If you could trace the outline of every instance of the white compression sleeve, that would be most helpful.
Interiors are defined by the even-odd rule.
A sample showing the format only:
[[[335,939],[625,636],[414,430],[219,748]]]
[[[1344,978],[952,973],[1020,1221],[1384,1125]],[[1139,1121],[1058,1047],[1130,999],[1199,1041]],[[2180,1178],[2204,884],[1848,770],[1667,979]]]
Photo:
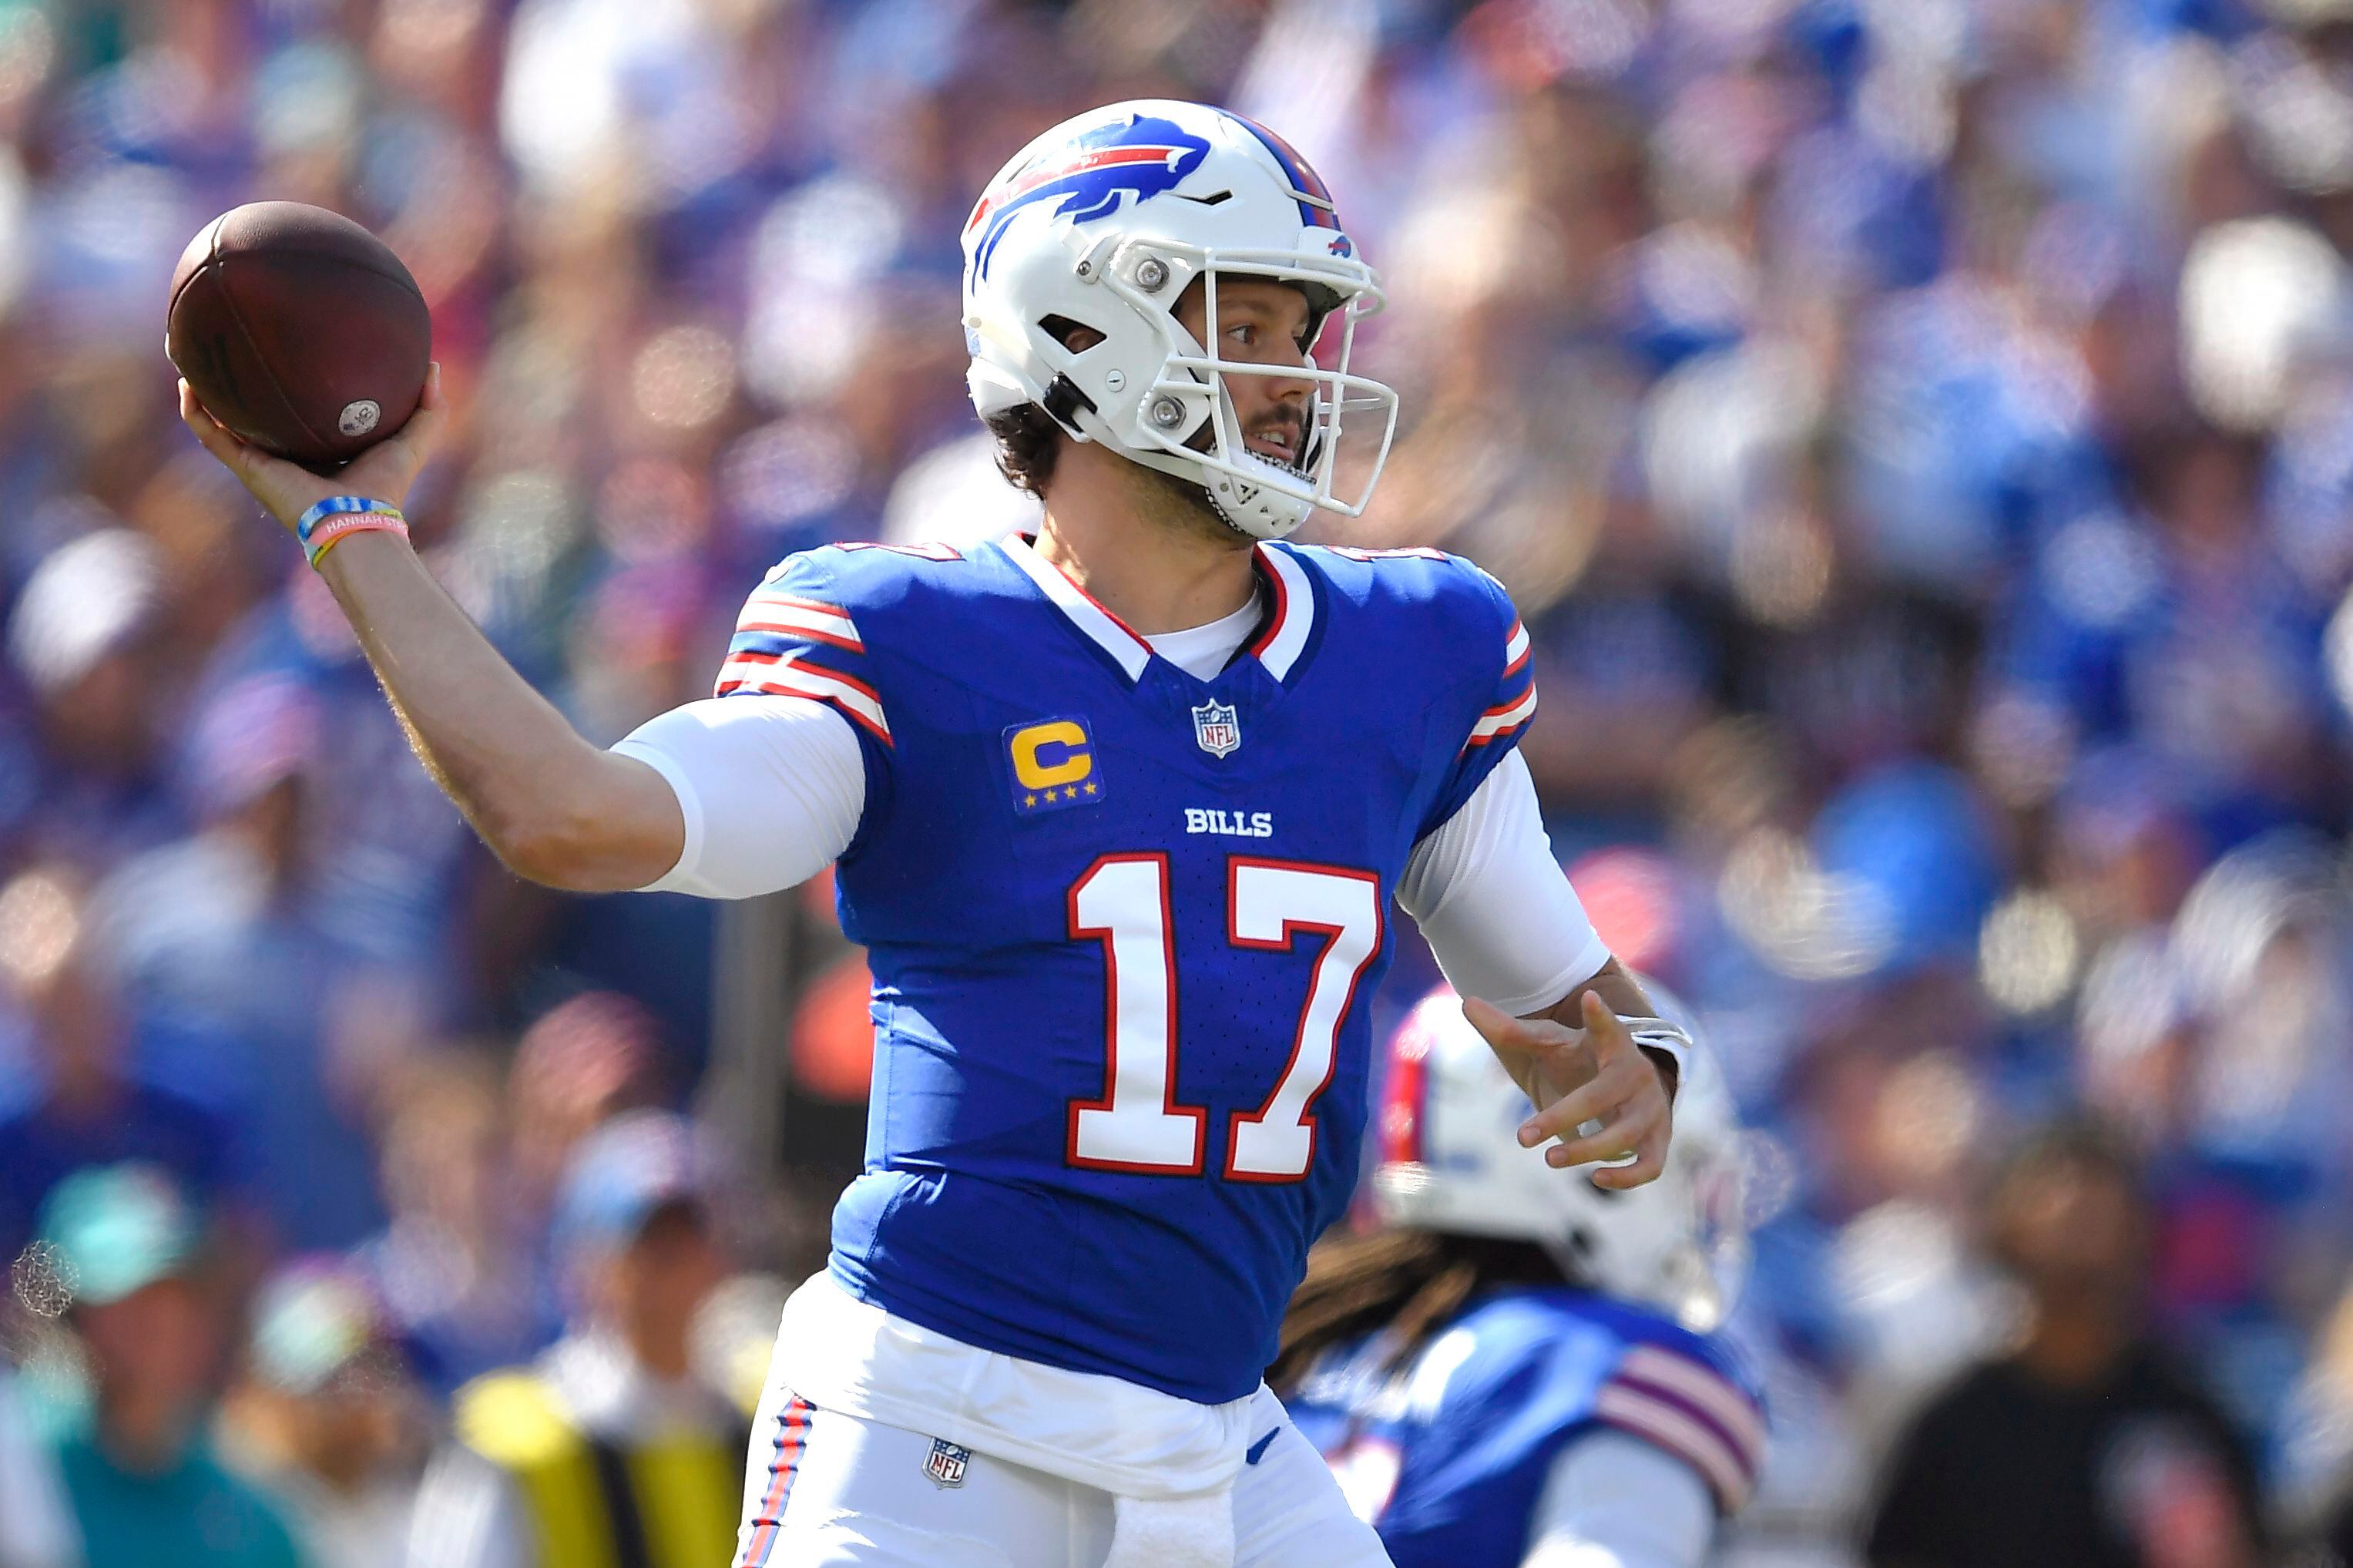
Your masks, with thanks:
[[[1716,1525],[1714,1502],[1705,1482],[1689,1465],[1628,1433],[1603,1430],[1574,1443],[1555,1459],[1530,1524],[1528,1553],[1521,1568],[1698,1568],[1707,1556]]]
[[[860,744],[848,720],[824,702],[780,695],[744,695],[695,702],[651,719],[611,749],[652,765],[671,786],[686,820],[685,847],[677,866],[642,891],[671,891],[714,898],[747,898],[797,885],[822,870],[846,849],[854,836],[865,806],[866,780]]]
[[[1483,1000],[1516,1016],[1528,1016],[1550,1007],[1604,967],[1610,956],[1552,853],[1527,765],[1515,749],[1504,758],[1451,818],[1417,844],[1398,889],[1398,901],[1417,921],[1451,985],[1461,994]]]

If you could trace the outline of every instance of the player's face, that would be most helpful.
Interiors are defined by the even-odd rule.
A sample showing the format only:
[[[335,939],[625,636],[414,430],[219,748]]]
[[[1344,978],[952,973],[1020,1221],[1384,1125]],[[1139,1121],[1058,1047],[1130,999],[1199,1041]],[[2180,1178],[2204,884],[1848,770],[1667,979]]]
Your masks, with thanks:
[[[1179,323],[1219,358],[1289,368],[1310,365],[1307,334],[1312,315],[1305,296],[1293,285],[1261,279],[1220,276],[1217,291],[1218,321],[1213,334],[1206,330],[1207,291],[1198,281],[1179,301],[1175,313]],[[1303,376],[1231,373],[1222,377],[1246,445],[1259,455],[1295,468],[1302,460],[1314,384]]]

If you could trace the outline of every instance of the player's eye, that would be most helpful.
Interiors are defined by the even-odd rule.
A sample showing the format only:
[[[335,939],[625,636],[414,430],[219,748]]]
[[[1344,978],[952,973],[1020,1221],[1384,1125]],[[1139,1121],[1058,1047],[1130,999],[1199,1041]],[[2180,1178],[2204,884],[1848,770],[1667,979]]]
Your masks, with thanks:
[[[1242,323],[1229,329],[1228,336],[1240,344],[1246,347],[1254,345],[1256,339],[1256,328],[1249,323]]]

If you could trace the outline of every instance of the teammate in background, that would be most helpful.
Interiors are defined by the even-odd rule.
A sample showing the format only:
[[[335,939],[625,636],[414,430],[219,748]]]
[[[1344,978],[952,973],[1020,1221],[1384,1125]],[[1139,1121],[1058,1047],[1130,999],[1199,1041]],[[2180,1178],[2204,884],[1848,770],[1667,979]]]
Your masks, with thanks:
[[[1699,1050],[1685,1057],[1674,1145],[1660,1181],[1625,1193],[1559,1178],[1509,1136],[1521,1115],[1518,1092],[1443,988],[1411,1013],[1392,1042],[1373,1193],[1386,1230],[1320,1245],[1285,1324],[1283,1353],[1271,1374],[1302,1433],[1322,1448],[1357,1513],[1377,1528],[1398,1568],[1694,1568],[1706,1559],[1718,1520],[1736,1511],[1751,1491],[1766,1436],[1760,1399],[1745,1366],[1710,1330],[1725,1313],[1746,1261],[1736,1218],[1739,1190],[1733,1110],[1712,1059]]]
[[[1272,132],[1214,108],[1150,100],[1082,114],[1021,149],[982,195],[963,235],[969,387],[1009,478],[1043,500],[1039,533],[977,549],[836,546],[789,557],[749,599],[713,699],[662,715],[608,753],[589,746],[499,657],[408,550],[396,506],[446,418],[437,385],[407,428],[328,481],[241,446],[183,392],[187,424],[309,546],[428,764],[494,851],[521,874],[560,887],[752,896],[795,885],[836,862],[841,922],[873,966],[877,1054],[867,1166],[836,1209],[831,1262],[787,1307],[749,1468],[739,1563],[937,1568],[1372,1568],[1387,1559],[1261,1380],[1310,1245],[1348,1202],[1366,1112],[1370,996],[1388,963],[1391,899],[1413,914],[1535,1110],[1519,1134],[1556,1168],[1629,1158],[1591,1180],[1632,1188],[1662,1169],[1680,1042],[1608,955],[1550,853],[1517,740],[1536,706],[1525,630],[1492,577],[1438,551],[1356,552],[1278,544],[1318,508],[1360,513],[1395,428],[1396,394],[1349,368],[1356,323],[1381,300],[1320,178]]]

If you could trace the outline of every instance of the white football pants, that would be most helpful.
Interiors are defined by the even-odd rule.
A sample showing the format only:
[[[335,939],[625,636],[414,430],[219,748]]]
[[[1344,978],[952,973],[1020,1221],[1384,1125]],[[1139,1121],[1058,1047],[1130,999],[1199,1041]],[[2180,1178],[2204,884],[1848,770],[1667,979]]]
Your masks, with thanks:
[[[736,1559],[737,1568],[1101,1568],[1113,1541],[1113,1495],[1025,1467],[952,1449],[935,1457],[934,1437],[772,1395],[762,1410],[747,1466],[744,1513]],[[1232,1493],[1238,1568],[1391,1568],[1377,1534],[1354,1516],[1322,1457],[1292,1424],[1277,1398],[1261,1387],[1253,1412],[1267,1437],[1240,1472]]]

